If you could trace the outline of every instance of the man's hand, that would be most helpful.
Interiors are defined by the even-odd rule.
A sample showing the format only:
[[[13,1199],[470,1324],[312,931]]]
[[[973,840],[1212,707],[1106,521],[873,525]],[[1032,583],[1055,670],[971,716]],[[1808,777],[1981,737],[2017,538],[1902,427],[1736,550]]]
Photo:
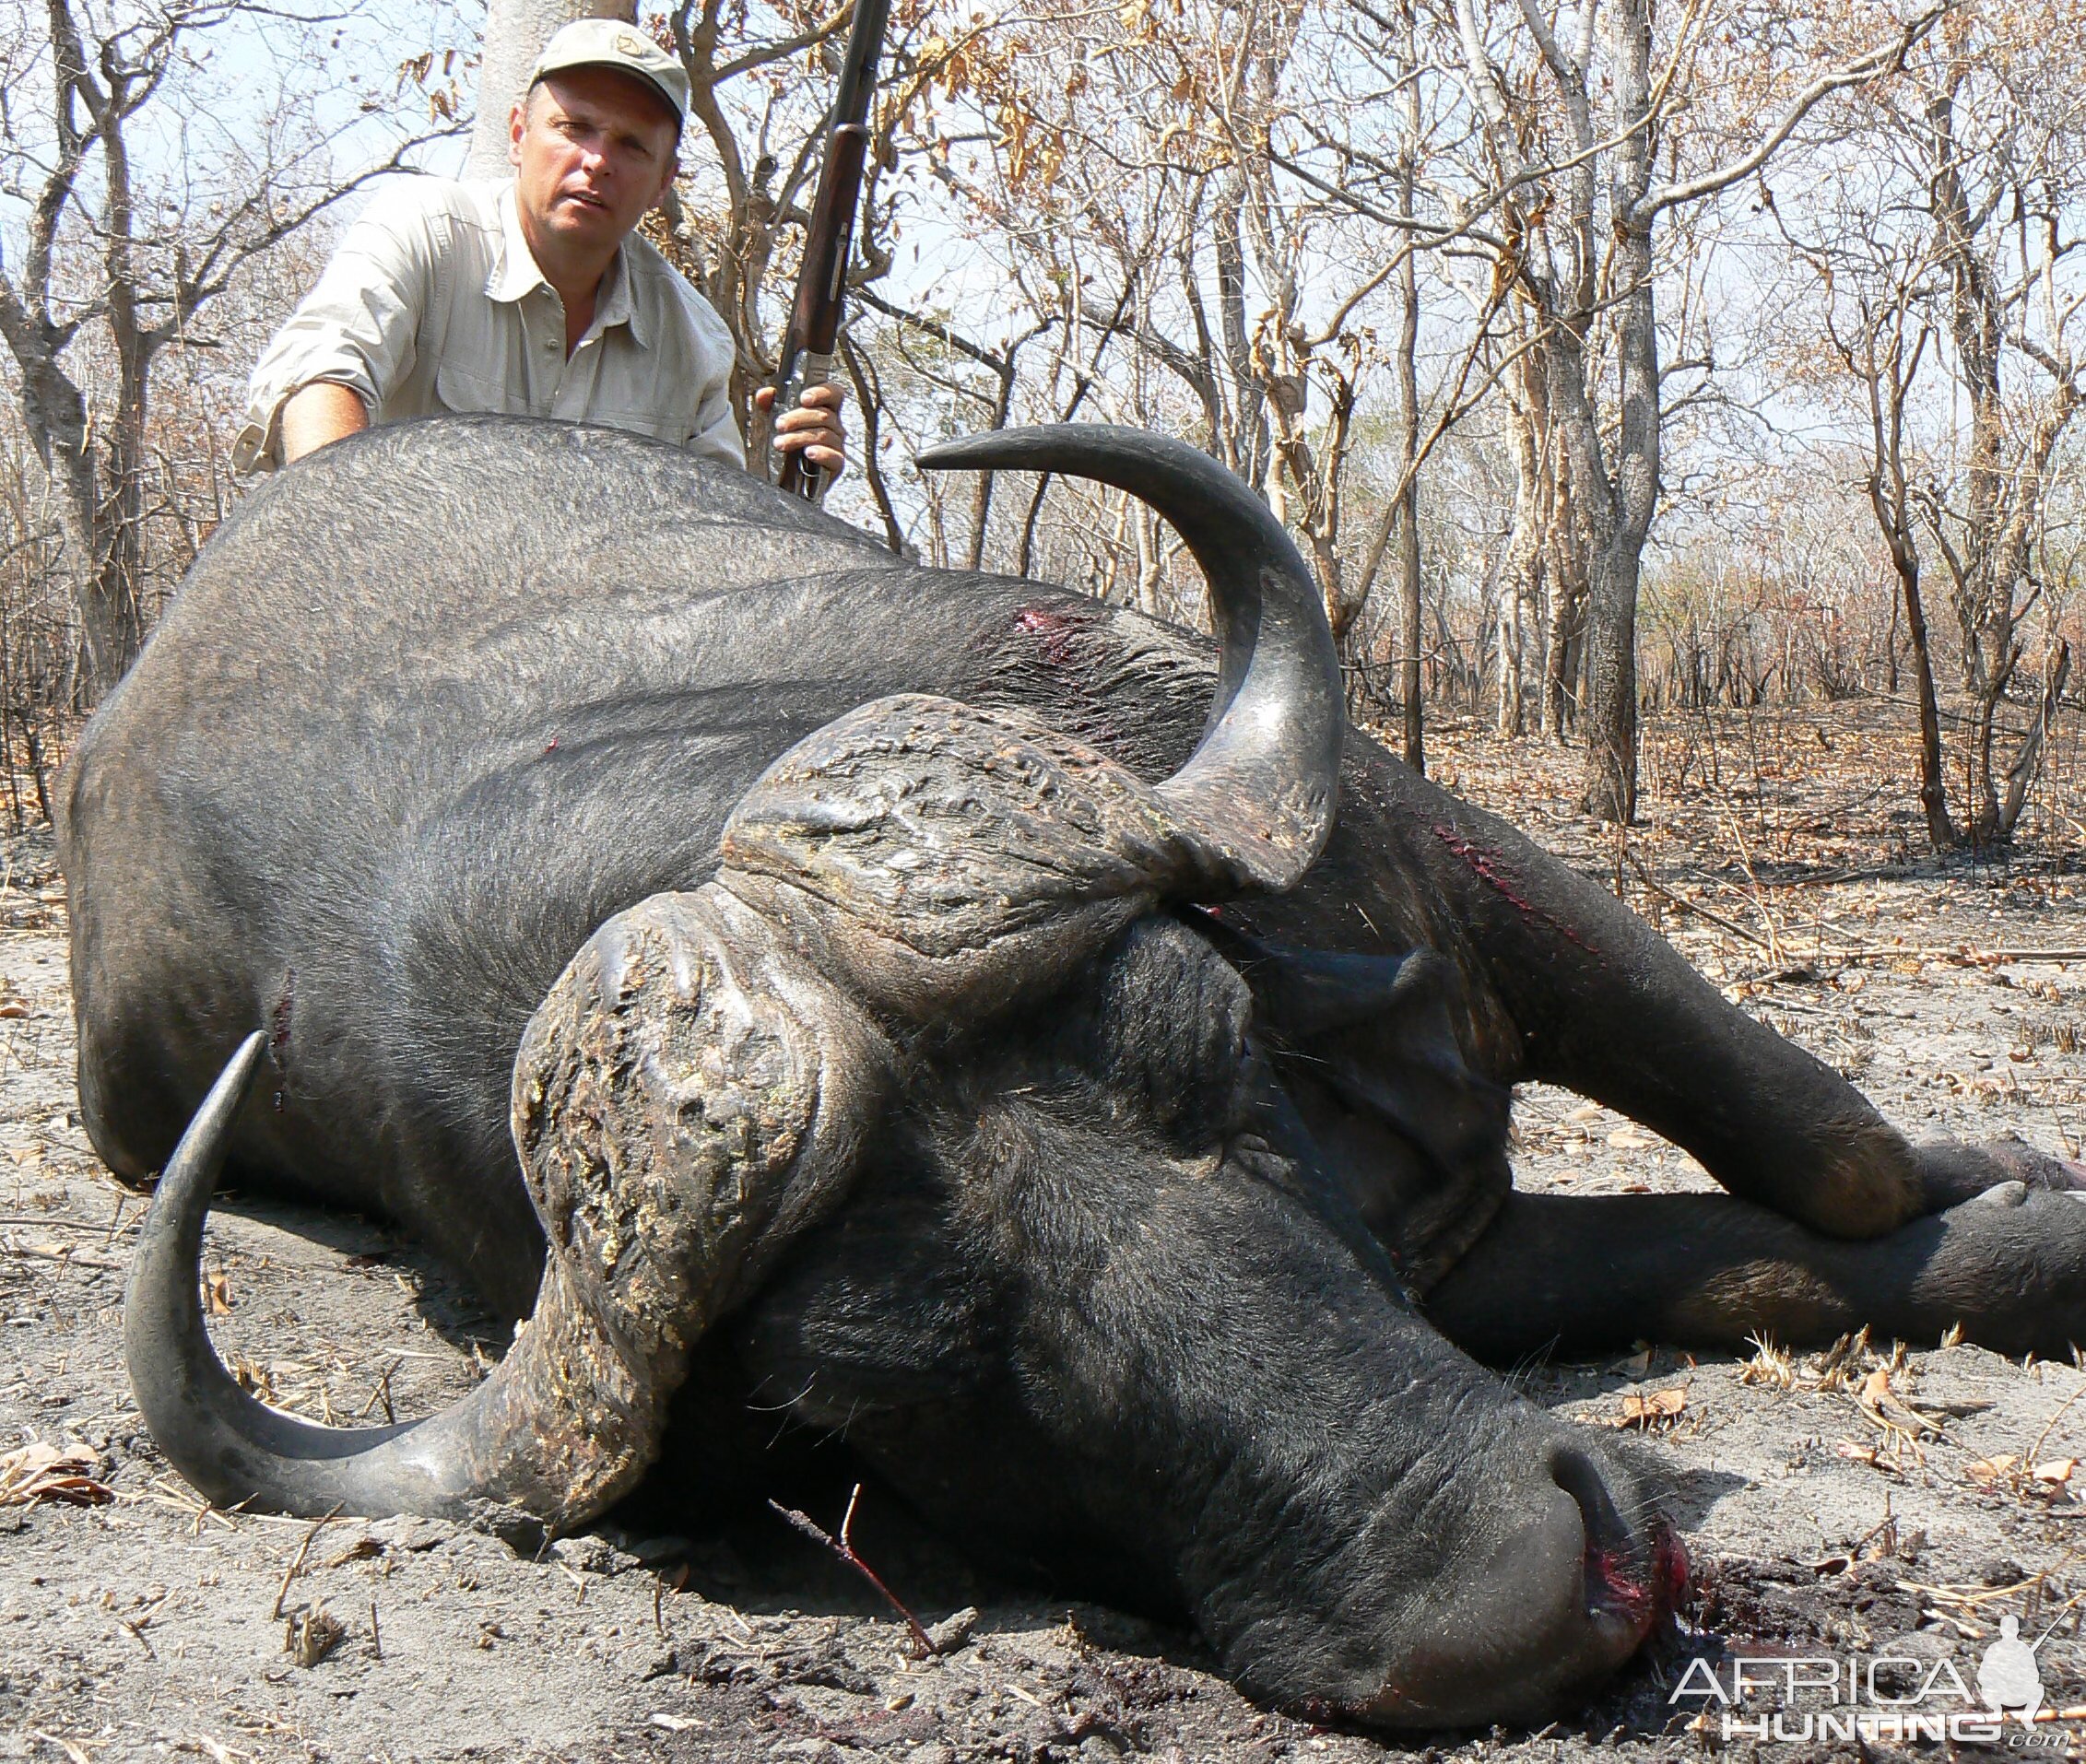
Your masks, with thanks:
[[[772,447],[783,453],[801,453],[807,463],[836,477],[846,470],[845,436],[839,417],[843,397],[841,389],[827,383],[806,387],[797,408],[785,412],[776,419]],[[756,407],[765,412],[772,409],[775,394],[773,387],[762,387],[752,394]]]

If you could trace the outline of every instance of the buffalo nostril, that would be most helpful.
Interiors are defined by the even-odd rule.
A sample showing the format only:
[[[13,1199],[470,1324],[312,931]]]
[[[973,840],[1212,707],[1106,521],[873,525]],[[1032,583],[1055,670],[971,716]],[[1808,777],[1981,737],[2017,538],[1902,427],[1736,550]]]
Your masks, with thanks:
[[[1456,1558],[1431,1593],[1423,1621],[1390,1652],[1378,1692],[1355,1710],[1363,1719],[1404,1726],[1455,1726],[1475,1720],[1522,1719],[1550,1711],[1559,1696],[1613,1669],[1637,1646],[1642,1631],[1593,1588],[1591,1567],[1597,1554],[1577,1498],[1562,1485],[1547,1452],[1527,1464],[1526,1478],[1482,1548]],[[1600,1485],[1588,1465],[1585,1475],[1570,1474],[1589,1496]]]
[[[1620,1511],[1599,1466],[1584,1452],[1574,1445],[1562,1444],[1553,1451],[1549,1466],[1552,1480],[1572,1498],[1581,1513],[1589,1552],[1618,1549],[1627,1545],[1631,1530]]]
[[[1649,1535],[1641,1535],[1619,1508],[1609,1478],[1596,1461],[1576,1446],[1562,1444],[1554,1451],[1549,1465],[1553,1481],[1573,1500],[1579,1511],[1585,1535],[1585,1584],[1588,1614],[1623,1618],[1641,1636],[1676,1603],[1675,1580],[1684,1584],[1687,1570],[1685,1554],[1664,1525],[1655,1525]]]
[[[1406,1607],[1385,1649],[1373,1694],[1341,1705],[1360,1720],[1398,1727],[1451,1727],[1477,1721],[1533,1719],[1620,1666],[1641,1646],[1662,1615],[1673,1609],[1687,1574],[1686,1556],[1647,1502],[1651,1491],[1625,1466],[1553,1434],[1531,1444],[1516,1476],[1502,1483],[1500,1502],[1475,1515],[1471,1544],[1444,1560],[1421,1605]]]

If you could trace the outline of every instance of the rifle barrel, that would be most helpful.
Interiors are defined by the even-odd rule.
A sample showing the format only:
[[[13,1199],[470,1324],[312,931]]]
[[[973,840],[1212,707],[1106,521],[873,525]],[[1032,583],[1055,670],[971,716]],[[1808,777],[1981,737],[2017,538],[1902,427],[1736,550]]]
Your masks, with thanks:
[[[777,370],[772,421],[796,406],[806,386],[822,382],[831,372],[843,315],[845,283],[871,133],[867,120],[890,0],[857,0],[832,109],[828,115],[826,149],[807,230],[805,249]],[[784,454],[777,479],[782,488],[815,500],[823,493],[827,475],[795,453]]]

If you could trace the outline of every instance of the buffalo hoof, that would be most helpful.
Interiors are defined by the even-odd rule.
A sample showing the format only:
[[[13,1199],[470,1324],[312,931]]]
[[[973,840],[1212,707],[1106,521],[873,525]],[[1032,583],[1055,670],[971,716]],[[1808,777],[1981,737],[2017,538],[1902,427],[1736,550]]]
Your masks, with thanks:
[[[1998,1352],[2060,1357],[2086,1342],[2086,1193],[2075,1188],[2054,1192],[2016,1178],[1998,1182],[1974,1198],[1876,1241],[1884,1262],[1883,1284],[1906,1304],[1898,1316],[1888,1299],[1877,1306],[1877,1321],[1899,1335],[1919,1340],[1960,1323],[1970,1338]]]
[[[2003,1139],[1974,1144],[1948,1138],[1925,1142],[1915,1148],[1926,1211],[1935,1215],[2008,1184],[2021,1183],[2028,1189],[2058,1193],[2086,1193],[2086,1164],[2051,1156],[2013,1135]]]

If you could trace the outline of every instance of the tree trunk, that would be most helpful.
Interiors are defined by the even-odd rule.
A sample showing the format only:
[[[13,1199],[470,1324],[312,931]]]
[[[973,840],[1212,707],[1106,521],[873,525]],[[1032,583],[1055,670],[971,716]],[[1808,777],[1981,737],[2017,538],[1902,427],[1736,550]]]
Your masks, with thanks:
[[[1502,736],[1517,737],[1525,734],[1526,719],[1524,646],[1525,612],[1527,602],[1525,580],[1516,559],[1503,577],[1497,643],[1498,664],[1495,731]]]
[[[972,533],[966,556],[966,567],[975,571],[983,568],[996,474],[988,470],[975,474],[972,510]],[[997,371],[998,383],[990,428],[996,431],[1008,426],[1016,381],[1015,350],[1010,347]]]
[[[1245,311],[1246,272],[1243,241],[1243,207],[1249,196],[1245,173],[1236,169],[1221,182],[1212,206],[1213,258],[1216,270],[1219,323],[1226,368],[1231,433],[1218,436],[1234,471],[1267,495],[1273,462],[1258,380],[1254,372]]]
[[[1971,800],[1969,822],[1972,844],[1982,850],[2000,842],[2000,807],[1994,770],[1994,753],[1999,695],[1987,689],[1979,691],[1972,700],[1968,763]]]
[[[1550,606],[1549,637],[1544,658],[1541,730],[1545,737],[1562,746],[1576,727],[1579,702],[1578,681],[1581,649],[1579,629],[1585,597],[1563,570],[1553,567],[1547,571],[1546,583]]]
[[[147,629],[143,601],[143,461],[144,387],[134,388],[135,406],[118,412],[107,450],[105,500],[95,524],[93,562],[81,589],[79,603],[88,699],[96,702],[118,683],[142,650]]]
[[[1893,534],[1879,500],[1878,519],[1885,524],[1903,595],[1918,700],[1920,733],[1919,793],[1931,847],[1939,854],[1953,850],[1959,842],[1948,808],[1941,752],[1938,703],[1927,631],[1920,591],[1918,557],[1906,535]]]
[[[146,422],[154,346],[145,332],[139,312],[137,266],[133,251],[136,218],[127,142],[121,131],[109,131],[103,140],[102,232],[109,326],[117,365],[116,398],[105,441],[107,458],[96,525],[96,560],[80,602],[89,691],[97,700],[120,680],[142,649],[146,628],[143,603],[143,539]]]
[[[1604,820],[1627,824],[1634,819],[1636,723],[1635,618],[1641,562],[1632,547],[1614,543],[1596,555],[1589,577],[1585,627],[1586,678],[1582,726],[1585,752],[1581,800],[1586,812]]]
[[[1999,838],[2010,841],[2025,804],[2027,792],[2039,768],[2042,751],[2069,676],[2071,652],[2068,641],[2060,638],[2049,660],[2036,717],[2009,770],[1998,831]]]
[[[1634,820],[1637,779],[1636,621],[1643,552],[1658,498],[1661,435],[1660,377],[1654,303],[1652,221],[1641,209],[1650,184],[1652,145],[1649,0],[1620,0],[1612,21],[1618,117],[1627,131],[1614,151],[1610,202],[1616,233],[1611,272],[1621,307],[1618,350],[1620,382],[1619,434],[1610,506],[1602,512],[1589,580],[1583,805],[1588,813],[1622,825]]]
[[[1524,735],[1527,717],[1524,646],[1528,610],[1535,606],[1541,570],[1541,526],[1544,494],[1533,404],[1525,393],[1509,400],[1516,477],[1513,521],[1502,578],[1499,690],[1496,728],[1501,735],[1516,736]],[[1525,370],[1519,377],[1525,389],[1527,377]]]
[[[576,18],[591,17],[636,21],[636,0],[489,0],[479,79],[477,111],[466,167],[466,177],[499,180],[510,175],[508,153],[511,109],[524,95],[528,76],[545,42],[559,29]]]
[[[1421,679],[1421,564],[1418,529],[1419,499],[1417,482],[1420,419],[1416,361],[1420,318],[1415,249],[1407,241],[1400,272],[1400,331],[1397,364],[1401,410],[1401,497],[1399,547],[1403,747],[1405,762],[1416,772],[1425,773],[1424,711]],[[1420,131],[1418,72],[1408,83],[1408,132],[1399,164],[1400,213],[1408,220],[1414,213]],[[1409,0],[1405,17],[1408,49],[1412,47],[1413,21]]]

